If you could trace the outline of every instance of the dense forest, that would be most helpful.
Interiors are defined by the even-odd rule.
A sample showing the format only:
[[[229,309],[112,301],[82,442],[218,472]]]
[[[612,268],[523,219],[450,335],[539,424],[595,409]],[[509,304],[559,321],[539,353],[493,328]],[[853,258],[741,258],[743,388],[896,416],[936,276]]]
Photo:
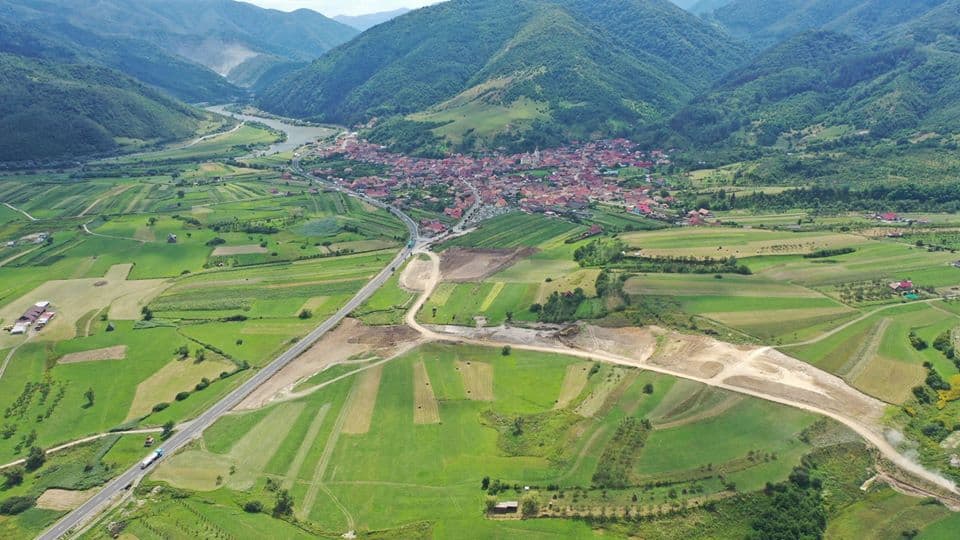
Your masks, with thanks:
[[[187,138],[196,131],[203,113],[117,72],[103,68],[36,61],[0,53],[0,161],[56,160],[71,157],[116,151],[119,146],[117,137],[151,142]]]

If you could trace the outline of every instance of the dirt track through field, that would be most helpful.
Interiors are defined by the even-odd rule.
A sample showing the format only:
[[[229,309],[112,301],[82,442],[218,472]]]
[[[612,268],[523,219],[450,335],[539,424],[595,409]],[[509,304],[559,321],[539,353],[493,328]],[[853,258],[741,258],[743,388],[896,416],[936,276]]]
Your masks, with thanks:
[[[640,368],[690,380],[826,416],[847,426],[880,451],[882,455],[914,479],[937,490],[943,502],[960,508],[960,493],[954,483],[935,472],[928,470],[902,454],[886,439],[882,419],[887,405],[858,391],[841,379],[769,347],[761,348],[731,345],[701,336],[691,336],[660,330],[654,332],[656,340],[686,342],[683,346],[691,354],[668,357],[660,356],[658,362],[651,361],[658,354],[646,355],[649,345],[632,346],[633,354],[612,353],[592,347],[593,339],[584,344],[547,332],[507,328],[425,327],[415,318],[441,279],[439,256],[431,252],[425,252],[431,259],[434,272],[423,293],[408,312],[405,321],[427,339],[491,347],[510,346],[518,350],[563,354],[575,357]],[[801,344],[812,344],[835,334],[840,330],[835,330]],[[842,325],[841,330],[873,313]],[[660,341],[653,341],[659,350]]]

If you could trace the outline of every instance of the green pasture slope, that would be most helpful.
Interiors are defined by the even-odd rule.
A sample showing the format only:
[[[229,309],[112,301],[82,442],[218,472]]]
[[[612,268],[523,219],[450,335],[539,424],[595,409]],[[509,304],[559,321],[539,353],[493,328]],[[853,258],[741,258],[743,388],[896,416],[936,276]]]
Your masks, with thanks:
[[[871,458],[842,428],[806,413],[655,374],[550,355],[514,351],[507,357],[498,349],[437,344],[424,346],[382,366],[375,386],[368,385],[369,371],[355,375],[295,400],[224,418],[205,433],[203,442],[167,459],[140,491],[144,494],[161,486],[146,506],[122,508],[130,534],[179,538],[196,530],[216,535],[284,529],[290,538],[306,534],[338,535],[352,527],[362,537],[485,538],[519,534],[526,538],[592,538],[600,534],[616,537],[652,534],[664,538],[705,538],[743,536],[768,502],[762,491],[767,482],[782,482],[805,455],[813,455],[819,475],[833,477],[830,522],[890,492],[886,487],[864,495],[859,492]],[[493,486],[506,486],[492,496],[499,500],[534,499],[548,518],[501,521],[483,517],[487,493],[480,486],[486,476]],[[437,423],[416,424],[416,406],[425,404],[414,375],[422,362],[439,415]],[[639,446],[620,446],[621,427],[643,418],[653,422]],[[278,489],[287,489],[294,500],[292,519],[277,521],[269,517]],[[597,473],[625,460],[624,486],[599,486]],[[650,516],[645,521],[569,519],[574,515],[622,515],[624,507]],[[932,506],[917,528],[947,517],[942,507]],[[493,391],[487,402],[466,391],[487,385]],[[87,534],[86,538],[105,538],[107,518]],[[240,508],[253,500],[262,503],[265,513],[246,513]],[[369,427],[356,431],[356,407],[365,412]],[[694,533],[691,519],[709,526]]]

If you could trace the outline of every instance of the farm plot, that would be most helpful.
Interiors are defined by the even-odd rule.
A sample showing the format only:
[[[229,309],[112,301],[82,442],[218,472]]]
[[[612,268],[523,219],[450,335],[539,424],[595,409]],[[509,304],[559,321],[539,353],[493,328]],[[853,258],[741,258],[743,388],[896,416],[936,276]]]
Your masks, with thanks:
[[[443,283],[430,298],[420,316],[426,322],[440,324],[453,324],[471,326],[479,322],[488,325],[500,325],[508,319],[508,314],[518,320],[534,320],[536,316],[529,311],[529,307],[536,301],[539,290],[539,285],[520,283],[485,282],[487,283]]]
[[[706,257],[721,258],[734,257],[741,258],[765,255],[794,255],[810,253],[820,250],[853,247],[865,244],[867,240],[861,237],[849,234],[799,233],[756,229],[714,228],[694,228],[622,234],[621,238],[644,256],[657,257]]]
[[[451,240],[443,244],[443,249],[454,247],[468,247],[486,249],[500,249],[522,247],[537,247],[549,242],[568,238],[585,229],[566,221],[556,218],[518,213],[512,213],[489,220],[483,223],[479,230]]]
[[[76,322],[92,309],[104,309],[117,302],[117,309],[110,308],[113,319],[131,319],[139,317],[139,310],[121,309],[120,306],[133,306],[142,305],[158,294],[167,284],[161,280],[128,280],[126,275],[130,270],[130,265],[112,266],[106,275],[96,278],[47,281],[26,294],[0,308],[0,321],[14,321],[37,301],[50,301],[56,315],[36,338],[45,341],[68,340],[76,335]],[[0,347],[18,342],[22,338],[4,333],[0,337]]]
[[[135,395],[127,416],[126,420],[133,420],[149,414],[154,406],[160,403],[168,403],[174,401],[178,393],[193,390],[196,384],[200,383],[203,379],[214,380],[218,378],[221,373],[234,371],[235,367],[232,363],[221,360],[210,359],[199,362],[189,359],[173,360],[137,386]]]
[[[428,532],[438,538],[458,538],[466,528],[484,536],[558,534],[566,538],[593,534],[578,521],[555,520],[501,521],[484,519],[477,509],[483,494],[476,483],[484,476],[501,483],[533,486],[528,495],[541,498],[544,509],[552,493],[541,487],[554,482],[568,487],[566,504],[586,508],[587,501],[602,500],[600,490],[593,487],[600,469],[619,462],[622,449],[629,448],[632,464],[622,476],[632,488],[608,490],[608,500],[621,507],[667,508],[670,504],[724,500],[727,481],[736,483],[738,491],[747,492],[784,479],[810,448],[799,436],[815,420],[811,415],[746,397],[729,404],[725,394],[663,376],[561,357],[517,351],[504,357],[499,350],[431,343],[383,365],[376,385],[365,383],[363,373],[296,400],[221,419],[204,437],[205,448],[199,445],[181,454],[205,470],[190,471],[190,461],[176,456],[168,462],[187,467],[170,477],[159,467],[153,478],[177,484],[189,476],[203,477],[202,495],[189,494],[181,503],[196,508],[212,527],[254,527],[263,514],[221,516],[218,501],[257,500],[268,502],[275,496],[262,484],[267,477],[290,489],[300,521],[322,530],[341,531],[350,521],[358,531],[389,530],[402,537],[411,532],[409,524],[429,520]],[[470,400],[463,370],[466,362],[490,365],[491,401]],[[156,517],[166,498],[161,495],[128,511],[128,531],[146,524],[172,530]],[[343,433],[357,397],[375,395],[366,433]],[[624,446],[625,425],[640,426],[645,443]],[[585,402],[604,402],[591,417],[571,412]],[[415,411],[437,407],[429,422]],[[644,428],[641,418],[658,418],[653,427]],[[663,480],[671,484],[666,487],[638,487]],[[259,461],[246,469],[240,464],[252,456]],[[574,490],[589,499],[569,501]],[[519,497],[510,487],[499,498]],[[237,441],[256,440],[262,444],[246,447]],[[642,494],[642,501],[630,501],[630,494]],[[235,479],[230,476],[230,464],[236,465]],[[263,466],[263,454],[271,456]]]

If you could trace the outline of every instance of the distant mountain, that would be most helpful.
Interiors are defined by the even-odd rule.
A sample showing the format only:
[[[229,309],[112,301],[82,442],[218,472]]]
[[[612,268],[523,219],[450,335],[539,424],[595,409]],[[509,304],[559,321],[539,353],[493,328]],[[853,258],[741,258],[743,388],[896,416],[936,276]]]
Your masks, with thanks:
[[[960,9],[960,0],[951,0],[949,9],[899,28],[889,37],[869,43],[848,35],[825,31],[810,31],[797,35],[767,51],[744,68],[732,72],[711,90],[684,107],[671,121],[671,127],[690,142],[701,145],[773,145],[781,142],[822,143],[832,144],[864,137],[905,137],[921,132],[957,133],[960,125],[960,49],[957,45]]]
[[[356,35],[357,31],[309,10],[284,13],[230,0],[5,0],[0,6],[0,22],[17,30],[14,36],[0,35],[0,49],[30,56],[70,61],[77,60],[94,62],[120,70],[190,101],[231,100],[241,93],[237,87],[256,87],[264,76],[278,76],[303,65]]]
[[[891,28],[921,16],[949,0],[734,0],[712,11],[711,17],[736,37],[750,41],[761,47],[770,46],[806,30],[821,29],[845,33],[865,39],[882,35]]]
[[[117,151],[128,145],[138,145],[187,138],[196,132],[204,114],[116,71],[100,67],[64,64],[0,53],[0,162],[50,161]]]
[[[625,132],[677,110],[681,104],[746,59],[744,49],[725,34],[665,0],[493,0],[489,1],[453,0],[416,11],[373,28],[265,91],[259,98],[260,107],[278,114],[353,125],[377,117],[407,116],[407,121],[389,124],[398,131],[416,130],[411,120],[460,147],[549,142],[531,137],[566,138]]]
[[[361,31],[364,31],[372,27],[383,23],[412,11],[407,8],[401,8],[396,10],[366,14],[357,16],[338,15],[332,18],[336,21]]]
[[[686,9],[691,12],[700,15],[712,13],[714,11],[731,3],[734,0],[696,0]]]

